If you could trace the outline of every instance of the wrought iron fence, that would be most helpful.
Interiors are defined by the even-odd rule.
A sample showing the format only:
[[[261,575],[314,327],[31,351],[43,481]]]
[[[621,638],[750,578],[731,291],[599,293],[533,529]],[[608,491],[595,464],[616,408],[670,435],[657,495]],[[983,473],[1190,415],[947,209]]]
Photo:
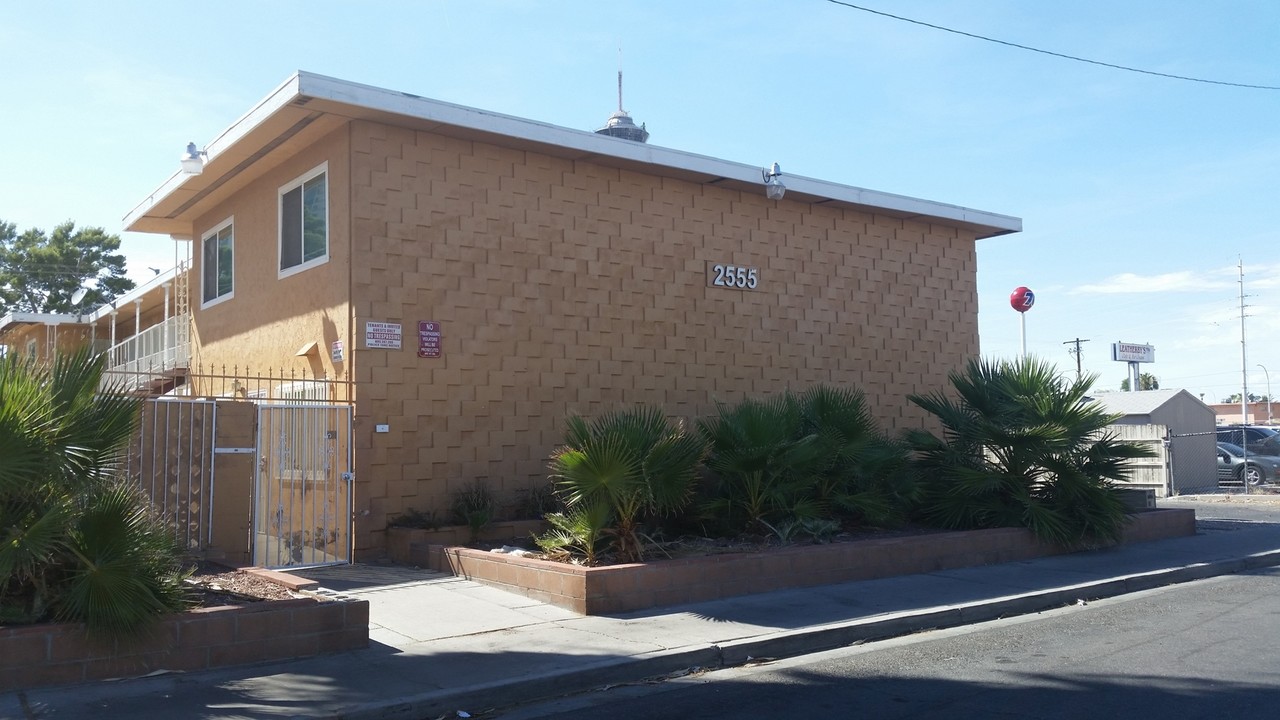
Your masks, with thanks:
[[[223,398],[267,402],[348,404],[354,402],[354,383],[348,380],[318,376],[296,369],[268,368],[264,370],[245,366],[213,366],[199,365],[189,368],[173,368],[160,364],[127,370],[113,369],[104,373],[103,382],[136,394],[153,397],[164,396],[199,398]]]

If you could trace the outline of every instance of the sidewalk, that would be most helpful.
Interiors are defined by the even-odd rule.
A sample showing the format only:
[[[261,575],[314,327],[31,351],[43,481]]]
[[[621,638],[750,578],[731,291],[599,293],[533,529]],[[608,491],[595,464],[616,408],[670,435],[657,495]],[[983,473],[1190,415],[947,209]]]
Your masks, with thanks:
[[[327,587],[371,601],[371,646],[366,650],[292,662],[189,674],[176,674],[0,695],[0,718],[321,718],[432,718],[462,710],[471,712],[701,667],[730,666],[754,658],[792,656],[867,640],[1033,612],[1086,599],[1118,595],[1180,582],[1280,564],[1280,522],[1257,521],[1243,502],[1204,504],[1183,498],[1166,506],[1195,506],[1203,522],[1197,536],[1007,564],[763,594],[609,617],[586,617],[462,579],[404,568],[359,565],[306,572]]]

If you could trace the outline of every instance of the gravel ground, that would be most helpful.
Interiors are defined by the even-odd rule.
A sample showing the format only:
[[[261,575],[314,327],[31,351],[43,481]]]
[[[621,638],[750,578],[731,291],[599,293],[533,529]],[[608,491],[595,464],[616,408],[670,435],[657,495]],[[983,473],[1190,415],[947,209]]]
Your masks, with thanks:
[[[209,563],[200,564],[188,581],[192,591],[197,607],[210,607],[226,605],[241,605],[268,600],[290,599],[299,596],[280,585],[249,573]]]

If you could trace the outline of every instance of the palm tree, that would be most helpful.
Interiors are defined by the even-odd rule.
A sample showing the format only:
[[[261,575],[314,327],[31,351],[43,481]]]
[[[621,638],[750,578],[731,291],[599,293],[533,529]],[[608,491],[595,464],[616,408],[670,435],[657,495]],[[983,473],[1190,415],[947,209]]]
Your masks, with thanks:
[[[788,392],[765,400],[747,399],[734,406],[719,405],[717,415],[698,424],[710,448],[708,464],[716,484],[717,496],[703,507],[708,518],[720,520],[733,529],[753,531],[764,529],[782,535],[777,528],[808,520],[837,517],[880,524],[899,520],[904,500],[911,496],[906,449],[886,439],[876,427],[863,395],[857,390],[816,385],[796,396]]]
[[[893,524],[899,521],[914,492],[911,474],[908,470],[908,451],[902,444],[888,439],[877,428],[861,391],[817,385],[809,388],[798,398],[806,432],[816,436],[825,461],[815,489],[815,497],[821,506],[855,520],[877,524]]]
[[[1117,440],[1106,428],[1117,418],[1086,397],[1097,376],[1087,376],[1073,382],[1062,379],[1049,364],[1031,358],[1014,362],[970,360],[964,371],[950,375],[957,399],[939,393],[911,397],[912,401],[938,418],[945,430],[941,438],[920,430],[909,434],[923,486],[920,510],[925,519],[948,528],[1024,526],[1043,540],[1070,546],[1117,540],[1127,517],[1112,484],[1127,477],[1129,460],[1151,456],[1143,447]]]
[[[89,630],[121,633],[137,629],[158,614],[184,607],[180,548],[134,490],[122,484],[119,475],[122,452],[133,433],[140,403],[119,391],[98,392],[104,363],[83,352],[59,356],[51,368],[13,354],[0,359],[0,622],[37,622],[48,619],[85,622]]]
[[[634,563],[642,559],[641,524],[650,516],[673,513],[686,505],[691,496],[697,469],[705,453],[705,446],[696,434],[687,433],[681,424],[669,422],[658,407],[637,406],[631,409],[608,413],[590,422],[576,416],[569,419],[565,446],[554,454],[551,464],[555,486],[566,504],[567,513],[551,522],[562,532],[571,527],[585,528],[589,535],[607,535],[614,541],[619,558]],[[588,544],[593,558],[595,541],[579,537],[579,542]]]
[[[777,524],[802,518],[822,516],[823,511],[812,492],[828,460],[827,449],[821,446],[817,435],[806,430],[803,411],[798,400],[790,392],[767,399],[748,398],[735,405],[718,405],[716,416],[698,422],[699,429],[709,448],[707,464],[713,475],[714,498],[703,505],[704,515],[733,529],[769,533]]]
[[[1143,391],[1150,390],[1155,390],[1159,389],[1159,381],[1155,376],[1149,373],[1141,373],[1139,376],[1139,384],[1138,389]],[[1130,390],[1131,386],[1131,378],[1125,378],[1121,383],[1120,390],[1126,392]]]

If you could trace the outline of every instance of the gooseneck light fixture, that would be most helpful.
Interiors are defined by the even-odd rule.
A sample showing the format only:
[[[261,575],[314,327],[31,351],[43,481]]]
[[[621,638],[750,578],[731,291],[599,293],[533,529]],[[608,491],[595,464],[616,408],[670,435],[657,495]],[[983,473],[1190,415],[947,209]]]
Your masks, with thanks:
[[[786,188],[780,179],[781,174],[779,165],[775,161],[770,168],[762,169],[762,174],[767,198],[771,200],[779,200],[783,198]]]
[[[205,159],[207,158],[207,152],[196,148],[195,142],[189,142],[186,151],[180,158],[181,169],[184,174],[191,175],[198,175],[202,173]]]

